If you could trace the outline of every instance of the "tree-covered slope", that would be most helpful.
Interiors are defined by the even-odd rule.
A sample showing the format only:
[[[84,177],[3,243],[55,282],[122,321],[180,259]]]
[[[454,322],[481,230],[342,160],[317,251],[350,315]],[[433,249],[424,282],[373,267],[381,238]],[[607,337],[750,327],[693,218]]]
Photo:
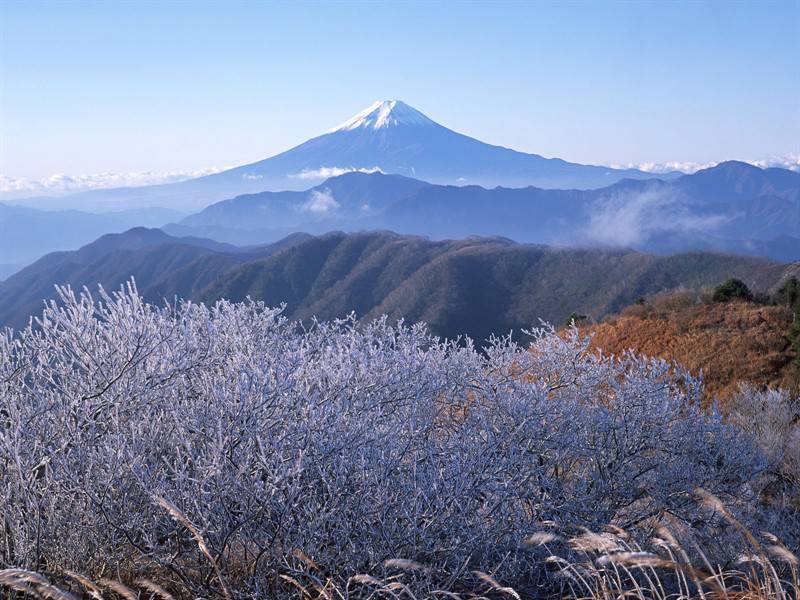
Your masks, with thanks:
[[[39,311],[42,299],[55,297],[55,284],[115,288],[133,276],[140,292],[148,300],[156,303],[178,297],[209,302],[224,298],[237,301],[250,297],[274,305],[286,304],[285,315],[295,319],[334,319],[355,311],[359,318],[374,318],[386,313],[391,320],[426,321],[437,335],[451,337],[466,334],[480,341],[492,335],[529,328],[543,320],[559,324],[574,310],[597,319],[626,307],[640,296],[678,288],[698,289],[737,276],[755,290],[765,290],[778,282],[786,266],[760,259],[703,253],[659,257],[628,250],[562,249],[516,243],[500,237],[437,241],[385,232],[347,233],[337,232],[315,237],[298,235],[274,245],[241,249],[185,238],[174,238],[156,230],[137,229],[117,236],[107,236],[75,252],[50,254],[0,285],[0,323],[20,327],[30,315]]]

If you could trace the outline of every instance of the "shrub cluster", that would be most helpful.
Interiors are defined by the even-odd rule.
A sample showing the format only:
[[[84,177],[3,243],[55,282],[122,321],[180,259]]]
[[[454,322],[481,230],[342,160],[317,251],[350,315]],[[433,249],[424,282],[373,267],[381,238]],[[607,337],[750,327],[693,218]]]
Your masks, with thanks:
[[[792,321],[786,333],[786,337],[791,345],[794,356],[795,369],[800,375],[800,280],[793,276],[785,279],[775,292],[771,294],[763,292],[753,293],[743,281],[735,278],[728,279],[699,298],[689,291],[683,290],[672,291],[655,295],[647,301],[643,298],[638,299],[634,304],[625,308],[621,314],[627,316],[647,318],[659,313],[678,311],[702,302],[728,303],[737,301],[752,302],[762,305],[785,306],[791,311]],[[571,316],[567,321],[568,326],[570,322]]]
[[[131,285],[118,293],[78,294],[67,288],[27,330],[0,334],[0,565],[55,573],[75,570],[93,577],[157,577],[160,586],[197,595],[225,594],[270,597],[287,595],[288,579],[310,567],[335,582],[353,573],[384,574],[388,559],[412,560],[426,567],[415,575],[418,586],[443,584],[433,576],[449,578],[450,590],[464,573],[480,570],[523,593],[540,595],[552,583],[546,562],[524,539],[547,522],[575,529],[613,524],[647,539],[664,524],[702,540],[709,561],[731,560],[739,553],[741,539],[697,501],[697,487],[720,498],[739,522],[755,530],[798,531],[779,502],[765,507],[759,499],[772,461],[751,434],[699,408],[700,382],[674,365],[629,354],[617,359],[595,355],[574,327],[562,336],[547,328],[532,331],[530,348],[499,338],[480,352],[469,343],[444,342],[430,336],[423,326],[391,326],[384,320],[358,326],[350,319],[303,328],[257,302],[148,306]]]
[[[749,301],[753,299],[753,294],[744,282],[735,278],[731,278],[726,281],[715,288],[712,299],[716,302],[728,302],[734,300],[740,300]]]

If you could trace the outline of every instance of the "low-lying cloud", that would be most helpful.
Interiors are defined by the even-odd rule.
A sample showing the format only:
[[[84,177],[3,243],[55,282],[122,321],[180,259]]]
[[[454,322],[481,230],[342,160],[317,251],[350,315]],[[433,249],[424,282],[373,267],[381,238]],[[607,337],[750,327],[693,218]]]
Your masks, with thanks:
[[[800,172],[800,154],[791,154],[789,155],[781,156],[769,158],[764,160],[746,161],[761,168],[768,168],[775,167],[788,169],[796,172]]]
[[[622,194],[604,199],[592,207],[592,212],[585,233],[590,242],[606,245],[635,247],[645,243],[653,237],[664,234],[682,234],[712,231],[730,220],[730,216],[717,214],[707,215],[694,213],[676,197],[672,194],[659,191],[631,194]]]
[[[365,173],[384,173],[378,166],[368,168],[344,167],[322,167],[318,169],[304,169],[298,173],[290,174],[288,177],[302,179],[325,179],[342,175],[348,173],[354,172]]]
[[[0,194],[20,196],[25,195],[55,195],[100,189],[124,187],[135,187],[176,182],[212,174],[225,170],[230,167],[219,168],[211,167],[202,169],[186,171],[168,171],[164,172],[144,171],[125,173],[104,172],[100,173],[78,175],[56,174],[40,179],[33,179],[21,177],[14,177],[0,174]]]
[[[302,205],[302,208],[307,211],[317,214],[326,214],[330,211],[339,207],[340,205],[335,199],[330,190],[326,189],[321,191],[315,190],[310,193],[308,201]]]
[[[693,173],[697,171],[715,166],[720,162],[667,161],[669,162],[651,162],[609,165],[614,168],[635,169],[650,173],[665,173],[677,171],[688,173]],[[761,168],[782,168],[800,172],[800,154],[788,154],[786,155],[775,155],[761,160],[743,160],[741,161]]]

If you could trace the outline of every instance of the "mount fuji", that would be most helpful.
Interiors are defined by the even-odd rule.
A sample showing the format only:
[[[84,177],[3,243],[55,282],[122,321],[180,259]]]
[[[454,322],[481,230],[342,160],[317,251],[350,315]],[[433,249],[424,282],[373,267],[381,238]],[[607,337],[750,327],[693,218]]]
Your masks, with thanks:
[[[217,201],[248,193],[285,190],[303,190],[330,177],[353,171],[397,174],[439,184],[517,187],[534,186],[541,188],[589,189],[607,186],[623,179],[670,178],[681,174],[652,174],[633,169],[621,169],[572,163],[556,158],[547,158],[485,143],[442,126],[411,106],[399,100],[377,101],[332,130],[270,158],[215,174],[177,183],[141,187],[90,191],[45,202],[62,207],[97,209],[167,206],[174,209],[196,209]]]

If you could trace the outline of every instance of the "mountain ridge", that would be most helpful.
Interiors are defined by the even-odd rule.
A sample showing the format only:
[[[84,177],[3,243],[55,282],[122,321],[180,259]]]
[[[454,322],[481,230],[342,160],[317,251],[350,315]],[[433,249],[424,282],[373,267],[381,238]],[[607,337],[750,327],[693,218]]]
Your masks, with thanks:
[[[762,255],[785,261],[800,259],[800,174],[782,170],[764,169],[730,160],[715,167],[669,181],[626,179],[598,190],[546,190],[530,186],[521,188],[439,185],[399,176],[376,173],[350,173],[331,178],[303,192],[267,192],[243,196],[217,203],[174,224],[164,227],[167,232],[184,235],[191,233],[233,243],[271,241],[297,229],[317,234],[334,229],[349,231],[384,229],[442,239],[481,235],[502,235],[520,242],[559,245],[630,247],[646,252],[667,253],[694,250],[706,250]]]
[[[285,315],[296,320],[341,318],[355,310],[365,321],[386,314],[390,320],[426,321],[435,334],[453,338],[466,334],[480,342],[493,335],[538,325],[540,318],[558,324],[574,311],[597,318],[619,311],[640,296],[683,287],[696,290],[736,275],[757,291],[771,288],[786,274],[786,265],[753,258],[698,253],[659,257],[628,250],[567,249],[517,243],[499,237],[433,241],[420,236],[406,236],[391,232],[331,233],[319,236],[297,235],[281,243],[231,252],[209,246],[201,241],[171,238],[162,232],[132,230],[130,240],[106,237],[88,249],[49,255],[0,284],[0,325],[25,326],[29,315],[37,313],[43,298],[54,298],[54,284],[115,288],[134,276],[139,290],[148,301],[160,303],[178,297],[208,302],[223,298],[235,301],[249,297],[274,305],[286,304]]]

